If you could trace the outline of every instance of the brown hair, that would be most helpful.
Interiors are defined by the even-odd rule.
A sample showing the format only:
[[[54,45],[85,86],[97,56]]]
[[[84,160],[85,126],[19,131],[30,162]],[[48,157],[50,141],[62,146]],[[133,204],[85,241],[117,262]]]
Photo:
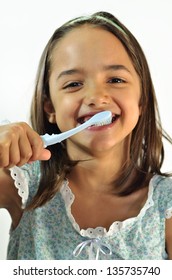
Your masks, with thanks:
[[[140,103],[142,107],[142,113],[137,124],[132,133],[130,152],[131,161],[122,171],[115,184],[119,186],[118,195],[126,195],[144,186],[153,174],[160,174],[168,177],[168,174],[161,174],[161,168],[164,158],[164,150],[162,140],[163,135],[172,144],[171,139],[162,130],[156,98],[152,81],[148,65],[144,54],[138,42],[128,29],[115,17],[111,14],[107,12],[98,12],[90,16],[79,17],[67,22],[55,31],[45,48],[41,57],[37,74],[35,90],[31,110],[31,120],[33,128],[40,134],[49,133],[61,133],[57,125],[49,123],[43,108],[45,98],[50,98],[49,89],[49,72],[51,64],[51,55],[55,46],[69,31],[86,24],[97,26],[112,33],[121,41],[127,52],[140,79],[141,89],[141,96]],[[41,178],[38,191],[29,208],[35,208],[44,204],[53,197],[58,190],[61,183],[64,179],[66,175],[75,163],[71,162],[68,157],[66,150],[60,143],[47,148],[51,151],[52,155],[51,160],[41,162]]]

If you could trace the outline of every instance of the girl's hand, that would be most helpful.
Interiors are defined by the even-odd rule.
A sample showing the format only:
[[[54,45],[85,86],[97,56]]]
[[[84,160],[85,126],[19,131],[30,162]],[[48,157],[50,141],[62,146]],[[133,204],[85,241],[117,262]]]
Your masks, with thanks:
[[[18,123],[14,123],[0,126],[0,168],[10,168],[15,165],[20,166],[24,165],[26,163],[31,162],[37,160],[48,160],[51,156],[51,152],[43,148],[43,142],[40,136],[26,123],[22,122]]]

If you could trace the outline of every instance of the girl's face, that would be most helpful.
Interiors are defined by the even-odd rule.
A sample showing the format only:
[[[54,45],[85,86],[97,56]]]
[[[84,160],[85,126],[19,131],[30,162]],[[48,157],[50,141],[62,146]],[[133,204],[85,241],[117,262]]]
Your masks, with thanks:
[[[87,120],[96,113],[105,110],[110,110],[113,115],[113,122],[109,125],[89,128],[75,135],[67,140],[67,149],[72,158],[75,158],[75,154],[79,155],[82,153],[94,155],[104,153],[111,150],[125,152],[130,142],[130,136],[132,131],[137,124],[141,109],[139,106],[140,94],[140,85],[139,78],[125,49],[120,41],[114,35],[107,31],[97,27],[86,25],[72,30],[59,41],[53,51],[51,61],[51,69],[49,82],[51,99],[53,108],[45,103],[45,110],[52,121],[54,115],[58,126],[62,132],[74,128]]]

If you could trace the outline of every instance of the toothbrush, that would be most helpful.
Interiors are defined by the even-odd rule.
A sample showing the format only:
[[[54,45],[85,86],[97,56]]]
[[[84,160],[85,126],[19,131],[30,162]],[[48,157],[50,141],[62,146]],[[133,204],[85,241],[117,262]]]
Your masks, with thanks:
[[[110,124],[112,120],[112,113],[109,111],[103,111],[101,112],[96,114],[87,121],[79,126],[76,127],[68,131],[58,134],[51,134],[53,135],[45,134],[41,136],[41,137],[44,143],[44,147],[46,148],[46,147],[54,144],[59,143],[77,133],[91,126],[102,126],[108,124]]]

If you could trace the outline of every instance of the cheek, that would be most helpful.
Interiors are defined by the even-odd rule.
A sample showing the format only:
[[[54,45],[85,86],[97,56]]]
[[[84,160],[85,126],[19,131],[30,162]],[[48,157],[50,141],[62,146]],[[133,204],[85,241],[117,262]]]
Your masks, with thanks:
[[[126,112],[126,116],[127,126],[132,130],[134,129],[138,122],[140,115],[140,109],[138,104],[134,104],[136,105],[132,104],[134,105],[129,108],[131,109]]]
[[[59,98],[58,98],[53,102],[56,116],[56,121],[58,126],[61,131],[64,131],[71,128],[71,123],[75,118],[75,117],[77,110],[77,102],[74,101],[73,98],[66,96],[62,96],[64,97],[59,96]]]
[[[56,114],[56,119],[59,119],[64,118],[64,122],[65,120],[65,116],[69,115],[71,111],[72,107],[73,109],[74,101],[72,95],[66,94],[63,93],[58,87],[55,83],[54,81],[55,79],[53,73],[50,78],[50,82],[49,84],[51,100]]]
[[[132,98],[130,95],[130,98],[126,98],[125,101],[126,102],[121,102],[122,118],[123,122],[127,122],[128,124],[129,125],[134,126],[137,122],[141,113],[141,110],[139,104],[139,100],[136,99],[138,98]]]

